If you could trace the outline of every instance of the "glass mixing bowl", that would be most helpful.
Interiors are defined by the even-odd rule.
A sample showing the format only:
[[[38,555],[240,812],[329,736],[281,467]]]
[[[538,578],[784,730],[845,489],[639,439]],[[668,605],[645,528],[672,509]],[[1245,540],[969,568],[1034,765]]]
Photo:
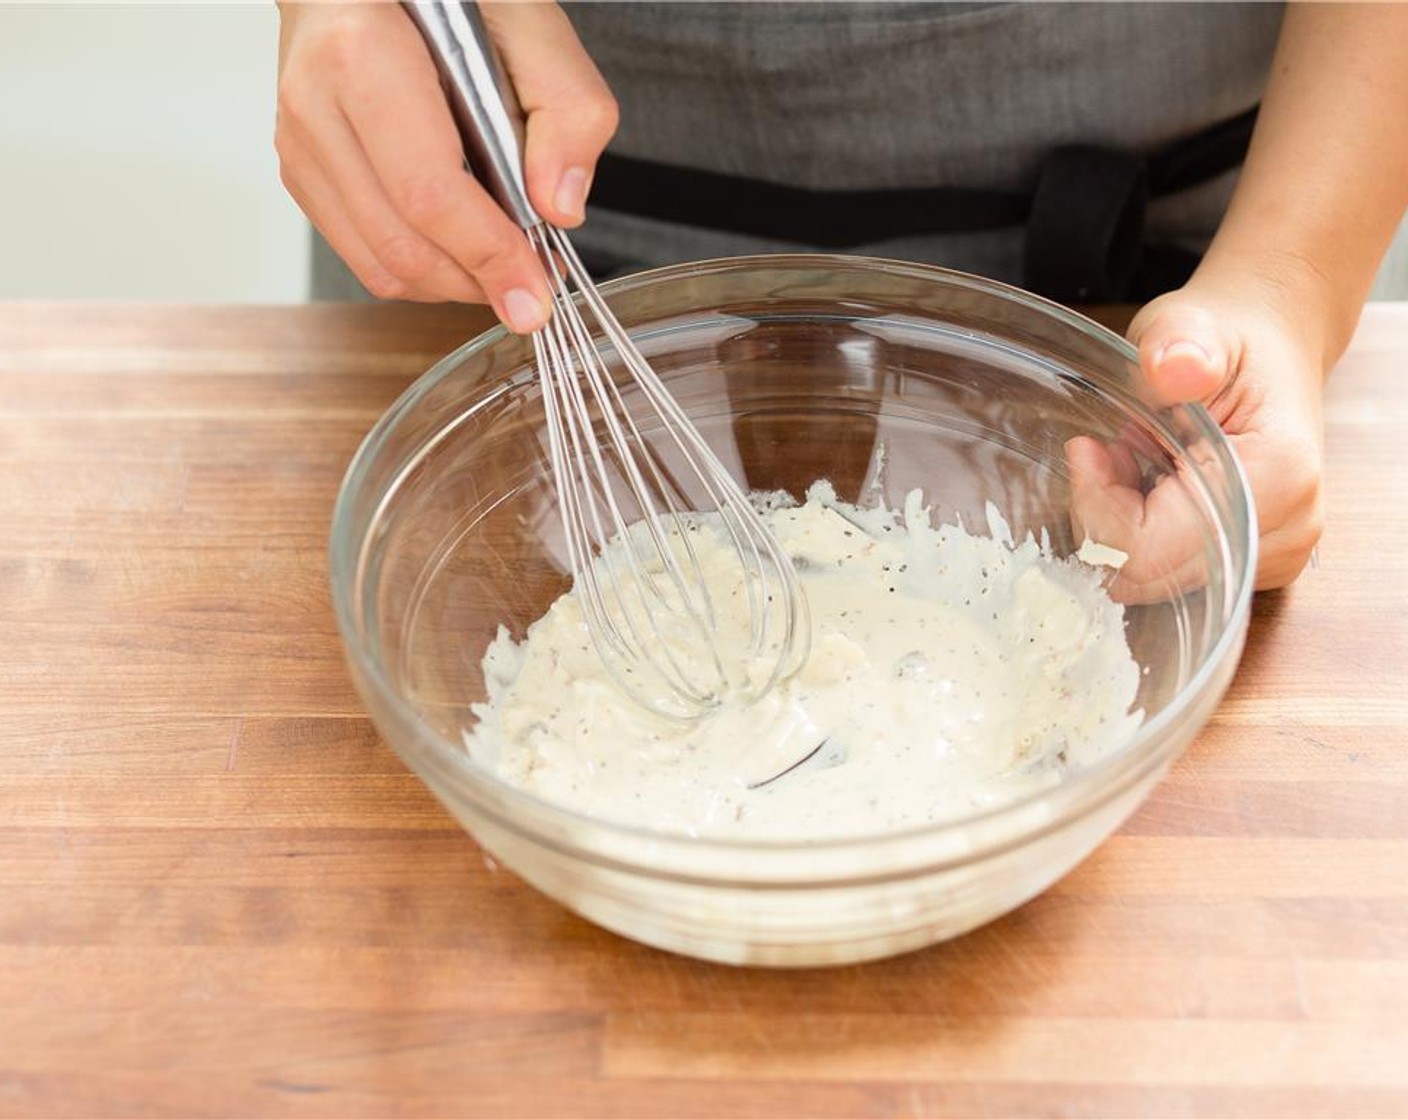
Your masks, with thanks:
[[[1157,408],[1144,399],[1133,352],[1122,339],[1070,311],[1003,285],[934,268],[872,259],[803,255],[708,261],[634,276],[604,287],[618,316],[722,460],[754,489],[802,492],[823,477],[848,501],[897,507],[918,486],[941,518],[981,531],[991,501],[1017,534],[1046,532],[1055,554],[1075,552],[1093,520],[1102,539],[1132,552],[1111,593],[1126,600],[1127,641],[1143,672],[1138,701],[1147,718],[1125,748],[1036,796],[953,823],[818,843],[729,842],[650,832],[576,814],[505,784],[469,757],[463,739],[486,692],[480,660],[501,624],[518,638],[569,585],[530,344],[496,328],[439,362],[386,413],[355,456],[337,502],[331,542],[332,592],[355,683],[385,739],[489,853],[537,888],[596,923],[650,944],[721,962],[802,966],[875,959],[952,937],[1019,906],[1071,869],[1127,817],[1208,719],[1232,678],[1246,633],[1255,564],[1255,518],[1243,474],[1217,427],[1200,407]],[[1091,437],[1124,483],[1123,499],[1105,504],[1067,445],[1073,436]]]

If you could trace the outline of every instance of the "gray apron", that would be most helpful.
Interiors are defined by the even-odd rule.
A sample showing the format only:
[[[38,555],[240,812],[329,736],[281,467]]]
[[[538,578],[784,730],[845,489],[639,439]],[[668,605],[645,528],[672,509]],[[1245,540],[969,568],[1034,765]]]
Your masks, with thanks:
[[[1083,143],[1143,157],[1255,105],[1264,87],[1282,15],[1280,4],[626,3],[568,4],[573,24],[620,102],[623,122],[610,150],[625,157],[810,190],[903,190],[917,187],[1032,192],[1053,149]],[[573,242],[603,275],[706,257],[812,249],[808,243],[646,217],[593,205]],[[1020,284],[1026,227],[1015,222],[1002,228],[900,235],[847,246],[850,251],[940,264]],[[1144,214],[1147,237],[1203,250],[1220,220],[1235,180],[1234,171],[1151,200]],[[361,289],[323,244],[314,253],[314,298],[357,298]]]

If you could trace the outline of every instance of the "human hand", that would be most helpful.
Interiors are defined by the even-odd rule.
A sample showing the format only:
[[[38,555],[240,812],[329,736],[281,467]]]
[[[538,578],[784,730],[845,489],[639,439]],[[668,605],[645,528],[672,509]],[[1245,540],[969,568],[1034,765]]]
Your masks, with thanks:
[[[1258,516],[1260,536],[1256,585],[1259,590],[1287,585],[1303,570],[1321,534],[1323,457],[1321,393],[1326,366],[1318,316],[1294,288],[1234,267],[1203,267],[1187,286],[1150,302],[1134,319],[1128,335],[1138,349],[1145,391],[1154,405],[1201,401],[1226,434],[1248,476]],[[1111,591],[1126,602],[1156,598],[1167,585],[1187,586],[1200,581],[1202,537],[1198,512],[1171,476],[1145,492],[1128,450],[1080,436],[1066,446],[1072,481],[1072,508],[1078,531],[1130,554]]]
[[[366,288],[377,298],[488,303],[509,328],[525,334],[545,323],[551,311],[548,281],[524,234],[465,169],[463,149],[428,50],[400,5],[383,3],[283,3],[280,7],[279,90],[275,143],[286,189]],[[543,218],[566,229],[580,224],[595,163],[617,126],[617,105],[560,8],[553,3],[493,3],[480,6],[526,115],[525,176],[530,198]]]

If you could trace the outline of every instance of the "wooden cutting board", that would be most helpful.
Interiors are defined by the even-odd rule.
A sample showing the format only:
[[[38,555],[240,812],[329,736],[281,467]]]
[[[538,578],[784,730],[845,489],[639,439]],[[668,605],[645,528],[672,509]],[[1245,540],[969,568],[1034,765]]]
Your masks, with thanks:
[[[1318,564],[1289,591],[1259,596],[1241,674],[1213,722],[1144,809],[1072,876],[1009,918],[948,944],[880,964],[802,973],[740,971],[670,956],[595,929],[490,865],[369,727],[343,667],[326,588],[325,542],[336,485],[362,434],[412,378],[484,323],[464,309],[318,306],[273,309],[0,305],[0,1115],[965,1116],[1408,1115],[1408,311],[1408,305],[1373,306],[1328,393],[1329,525]]]

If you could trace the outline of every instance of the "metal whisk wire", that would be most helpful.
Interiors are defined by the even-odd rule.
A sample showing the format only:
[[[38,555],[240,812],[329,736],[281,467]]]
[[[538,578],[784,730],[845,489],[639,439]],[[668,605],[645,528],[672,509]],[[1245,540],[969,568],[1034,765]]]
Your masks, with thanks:
[[[553,319],[534,339],[554,473],[577,595],[599,654],[620,685],[652,710],[680,718],[696,718],[731,694],[760,695],[795,668],[805,651],[805,603],[789,559],[767,530],[752,503],[717,458],[598,294],[568,237],[554,227],[542,223],[527,232],[554,286]],[[731,552],[727,571],[707,579],[693,540],[700,531],[718,533]],[[741,616],[714,601],[722,591],[744,596]],[[680,487],[661,457],[677,460],[690,486]],[[601,341],[585,322],[584,312],[595,322]],[[701,520],[700,507],[713,515]]]
[[[532,337],[546,419],[548,450],[577,598],[597,652],[618,684],[639,702],[663,716],[696,719],[731,695],[756,698],[797,668],[806,655],[810,632],[805,600],[791,563],[754,508],[607,306],[565,233],[540,218],[528,197],[521,160],[524,119],[474,0],[401,0],[431,52],[474,173],[529,239],[553,287],[552,319]],[[695,542],[717,533],[724,544],[722,572],[705,566]],[[741,610],[726,601],[742,592]]]

